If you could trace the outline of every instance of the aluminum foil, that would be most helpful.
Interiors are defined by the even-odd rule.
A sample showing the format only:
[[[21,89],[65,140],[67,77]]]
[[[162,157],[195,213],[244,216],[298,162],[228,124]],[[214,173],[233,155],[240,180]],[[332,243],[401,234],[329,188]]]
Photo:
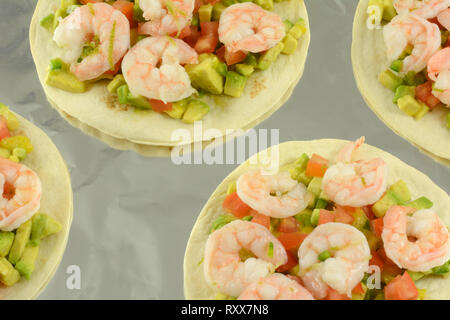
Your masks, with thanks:
[[[131,152],[117,151],[72,127],[53,110],[47,102],[36,73],[29,48],[28,33],[29,25],[36,0],[0,0],[0,100],[44,130],[53,140],[65,159],[71,172],[74,195],[74,218],[67,248],[60,266],[53,279],[40,297],[42,299],[183,299],[183,260],[185,247],[192,227],[199,212],[218,184],[236,165],[176,165],[168,158],[146,158]],[[352,71],[350,51],[353,16],[358,0],[307,0],[312,39],[304,75],[290,100],[258,129],[279,129],[280,141],[331,138],[354,139],[365,134],[367,142],[391,153],[425,173],[444,190],[450,190],[450,171],[422,154],[414,147],[387,128],[366,105],[356,87]],[[73,288],[71,275],[67,273],[74,269],[80,270],[80,289]]]

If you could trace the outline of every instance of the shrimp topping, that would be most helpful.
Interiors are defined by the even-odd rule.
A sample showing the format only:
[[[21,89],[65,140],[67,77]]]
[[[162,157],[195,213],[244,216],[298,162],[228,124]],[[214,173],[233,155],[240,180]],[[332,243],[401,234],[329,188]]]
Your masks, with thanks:
[[[329,167],[325,173],[322,182],[322,189],[328,197],[338,205],[346,206],[359,207],[372,204],[379,200],[386,190],[387,186],[387,164],[380,158],[368,160],[361,160],[348,163],[339,162]],[[337,160],[349,162],[353,154],[364,142],[364,137],[362,137],[355,142],[350,143],[342,149]]]
[[[194,0],[140,0],[139,5],[143,11],[143,17],[149,21],[140,26],[139,31],[141,33],[147,34],[155,36],[160,35],[169,35],[181,31],[184,27],[188,25],[191,20],[195,2]]]
[[[7,159],[0,158],[0,184],[2,192],[2,196],[0,200],[0,230],[9,231],[16,229],[23,223],[30,219],[40,208],[41,188],[41,183],[39,178],[36,173],[24,165],[16,163]]]
[[[437,14],[446,9],[450,6],[450,0],[394,0],[393,4],[398,14],[407,14],[412,12],[416,15],[426,19],[433,18],[437,16]]]
[[[181,100],[189,96],[196,91],[191,86],[190,78],[181,64],[193,63],[197,63],[197,53],[187,44],[183,41],[165,36],[159,36],[157,37],[148,37],[138,42],[125,56],[122,62],[122,72],[132,94],[145,96],[150,99],[162,100],[164,102],[171,102]]]
[[[287,263],[287,254],[283,246],[276,237],[271,234],[269,230],[258,224],[240,220],[236,220],[211,233],[205,245],[204,270],[205,278],[209,285],[218,289],[221,293],[235,297],[238,297],[248,285],[270,274],[279,266]],[[240,256],[243,250],[249,252],[256,257],[249,257],[243,262]]]
[[[253,209],[264,215],[276,218],[286,218],[294,215],[306,208],[312,197],[307,191],[306,187],[302,184],[291,178],[290,173],[286,171],[280,172],[274,175],[266,175],[259,171],[253,171],[241,175],[238,179],[236,184],[238,197],[245,203]]]
[[[60,22],[54,33],[54,41],[61,47],[65,49],[62,58],[63,61],[70,65],[70,70],[78,79],[82,81],[95,79],[104,73],[109,70],[114,70],[116,64],[124,55],[130,47],[130,28],[129,21],[123,13],[109,5],[105,3],[96,3],[94,4],[84,5],[78,8]]]
[[[428,63],[427,69],[429,78],[434,81],[435,81],[433,87],[432,94],[442,102],[448,106],[450,105],[450,46],[439,51],[431,57]]]
[[[370,254],[370,249],[366,238],[363,233],[354,227],[347,224],[331,222],[317,226],[305,239],[300,246],[298,253],[300,271],[299,273],[306,287],[318,300],[327,297],[329,287],[337,291],[342,294],[347,294],[350,298],[353,289],[362,279],[369,266]],[[324,260],[318,256],[327,251],[329,257]]]
[[[400,73],[403,74],[412,71],[417,73],[422,71],[427,65],[428,60],[438,51],[441,45],[441,34],[438,26],[414,14],[396,16],[391,22],[384,27],[383,31],[384,39],[387,49],[387,54],[389,62],[396,60],[406,50],[409,44],[414,46],[412,53],[403,60],[403,65]]]
[[[255,4],[247,2],[233,5],[224,10],[220,18],[219,27],[218,31],[220,40],[225,46],[228,51],[233,52],[242,51],[255,53],[265,51],[273,47],[285,37],[285,28],[280,16],[275,13],[265,10]]]
[[[283,274],[275,273],[249,285],[238,298],[238,300],[314,300],[314,299],[310,292],[294,280],[291,279]]]
[[[389,209],[383,219],[384,225],[382,233],[382,237],[386,254],[390,259],[400,267],[413,271],[420,272],[424,272],[441,265],[450,259],[450,235],[448,230],[437,214],[430,210],[419,210],[408,216],[413,210],[407,207],[395,206]]]

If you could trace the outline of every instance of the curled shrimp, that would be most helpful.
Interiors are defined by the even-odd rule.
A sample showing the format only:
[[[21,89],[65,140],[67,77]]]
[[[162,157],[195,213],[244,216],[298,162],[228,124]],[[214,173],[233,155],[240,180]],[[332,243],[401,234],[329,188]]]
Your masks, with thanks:
[[[143,39],[130,49],[123,59],[122,64],[122,72],[132,94],[145,96],[150,99],[157,99],[166,102],[171,102],[181,100],[189,96],[195,92],[191,85],[190,79],[187,73],[181,64],[193,63],[197,63],[197,53],[187,44],[183,41],[165,36],[158,36]]]
[[[287,263],[287,254],[283,246],[276,237],[271,234],[269,230],[258,224],[240,220],[236,220],[215,231],[208,238],[205,246],[204,267],[205,280],[213,287],[217,288],[220,292],[234,297],[238,297],[248,285],[270,274],[279,266]],[[240,253],[242,249],[246,249],[256,256],[255,258],[251,257],[242,262],[240,257]]]
[[[450,46],[439,51],[431,57],[428,63],[427,67],[428,75],[431,80],[435,81],[433,87],[432,94],[442,102],[448,106],[450,105]]]
[[[289,278],[283,274],[275,273],[251,284],[244,290],[238,298],[238,300],[314,300],[314,299],[310,292],[294,280]]]
[[[343,294],[347,294],[350,298],[353,288],[364,278],[364,273],[368,270],[370,257],[370,249],[366,238],[363,233],[354,227],[347,224],[331,222],[317,226],[305,239],[300,246],[298,252],[300,272],[299,273],[307,289],[312,293],[315,298],[320,299],[324,298],[328,295],[329,287]],[[319,255],[327,250],[331,256],[324,261],[319,260]]]
[[[0,183],[2,194],[0,201],[0,230],[6,231],[10,231],[15,229],[28,220],[39,210],[41,194],[41,183],[39,178],[36,173],[24,165],[0,157]]]
[[[139,33],[148,34],[153,36],[162,35],[170,35],[180,31],[191,21],[195,3],[195,0],[140,0],[139,5],[143,11],[143,17],[149,21],[143,24],[139,28]]]
[[[230,52],[242,51],[255,53],[265,51],[273,47],[285,37],[285,28],[281,18],[277,14],[263,9],[259,6],[250,2],[231,5],[224,10],[220,18],[218,31],[220,40]]]
[[[306,187],[302,184],[291,178],[290,173],[285,171],[272,175],[266,175],[261,171],[254,171],[243,174],[238,178],[236,186],[239,198],[253,209],[264,215],[276,218],[286,218],[294,215],[306,208],[312,197],[307,191]]]
[[[78,79],[82,81],[95,79],[107,71],[114,69],[115,65],[124,55],[130,47],[130,28],[129,21],[123,13],[104,2],[81,6],[75,10],[68,16],[61,20],[54,33],[54,40],[58,45],[64,49],[62,60],[70,65],[70,70]],[[89,54],[80,61],[85,46],[92,43],[94,46]]]
[[[322,189],[329,198],[338,205],[346,206],[359,207],[372,204],[382,197],[387,187],[387,164],[380,158],[373,158],[375,159],[355,161],[349,163],[339,162],[329,167],[325,173],[322,182]],[[340,151],[338,155],[338,161],[350,162],[354,152],[364,143],[364,136],[355,142],[351,142]]]
[[[399,58],[399,57],[410,44],[414,46],[411,54],[404,59],[401,73],[406,73],[410,71],[421,72],[427,65],[428,60],[440,49],[441,43],[441,34],[438,26],[414,14],[396,16],[392,21],[383,28],[383,33],[384,39],[387,49],[388,60],[391,62]]]
[[[430,210],[420,210],[408,215],[414,210],[407,207],[395,206],[389,209],[383,219],[384,224],[382,233],[382,237],[386,254],[390,259],[400,267],[413,271],[420,272],[424,272],[441,265],[450,259],[450,235],[448,230],[437,214]]]
[[[446,9],[438,14],[437,17],[438,22],[445,28],[448,30],[450,30],[450,9]]]
[[[450,0],[394,0],[393,4],[398,14],[407,14],[412,12],[416,15],[426,19],[433,18],[437,16],[440,12],[446,9],[450,6]]]

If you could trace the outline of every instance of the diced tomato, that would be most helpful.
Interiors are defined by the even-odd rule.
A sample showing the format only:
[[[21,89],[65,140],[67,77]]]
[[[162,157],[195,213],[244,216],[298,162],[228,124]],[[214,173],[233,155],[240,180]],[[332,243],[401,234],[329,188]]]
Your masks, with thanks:
[[[297,232],[283,233],[280,232],[277,237],[280,242],[282,243],[286,250],[295,249],[297,249],[301,244],[307,236],[307,234]]]
[[[224,200],[223,204],[223,208],[227,211],[233,214],[235,217],[240,218],[250,215],[251,208],[246,204],[238,197],[237,192],[234,192],[226,197]]]
[[[433,108],[440,104],[440,100],[433,95],[432,92],[432,81],[429,81],[425,83],[416,87],[415,92],[415,94],[416,98],[426,104],[428,107]]]
[[[224,62],[225,62],[225,53],[226,49],[225,46],[222,46],[216,50],[216,54],[221,61]]]
[[[281,232],[287,233],[291,232],[295,232],[298,231],[299,224],[298,224],[297,220],[293,217],[289,217],[287,218],[281,219],[280,223],[278,227],[278,231]]]
[[[173,110],[172,109],[172,103],[168,102],[169,103],[164,103],[163,101],[154,99],[150,99],[149,101],[152,107],[152,110],[156,112],[160,112]]]
[[[385,262],[383,260],[377,252],[373,252],[371,253],[372,257],[370,261],[369,260],[369,265],[375,265],[379,267],[381,272],[383,270]]]
[[[331,288],[328,288],[328,293],[325,299],[326,300],[350,300],[350,298],[345,294],[341,294],[337,291]]]
[[[215,21],[208,21],[206,22],[201,22],[200,25],[201,34],[204,35],[218,35],[218,32],[219,22]]]
[[[397,265],[393,264],[391,264],[385,263],[384,267],[382,272],[386,274],[392,275],[393,276],[397,276],[395,275],[401,274],[402,270]]]
[[[298,259],[296,256],[296,255],[289,251],[287,251],[287,255],[288,259],[286,263],[286,264],[280,266],[275,270],[278,272],[286,272],[290,270],[295,267],[298,263]]]
[[[319,225],[331,222],[334,222],[335,215],[334,212],[323,209],[321,209],[319,213],[319,217],[318,224]]]
[[[328,165],[328,160],[316,154],[313,154],[309,161],[308,161],[306,169],[306,175],[309,176],[323,177],[327,169]]]
[[[403,275],[399,275],[387,284],[384,290],[386,300],[414,300],[418,298],[418,290],[414,282],[410,276],[408,272],[404,272]]]
[[[133,10],[134,4],[131,2],[124,0],[116,0],[112,5],[114,8],[120,11],[126,16],[129,21],[131,26],[135,26],[135,22],[133,18]]]
[[[348,224],[352,224],[354,220],[354,218],[351,212],[354,212],[354,208],[349,207],[345,207],[337,205],[334,211],[335,213],[335,217],[334,221]]]
[[[5,117],[4,116],[0,116],[0,140],[1,140],[7,137],[10,137],[10,132],[7,125],[7,121]]]
[[[383,222],[383,218],[378,218],[370,221],[372,228],[372,229],[376,236],[380,238],[382,233],[384,224]]]
[[[175,33],[171,34],[171,37],[175,37],[181,39],[183,39],[191,35],[191,27],[192,26],[188,25],[183,28],[183,29],[178,32],[173,32]]]
[[[368,206],[370,205],[362,207],[362,209],[366,215],[366,217],[370,220],[375,219],[376,217],[372,210],[372,206]]]
[[[91,3],[95,3],[104,2],[104,0],[80,0],[80,3],[85,4]]]
[[[189,35],[183,38],[184,41],[192,47],[194,47],[198,40],[201,34],[200,33],[200,32],[196,26],[190,26],[190,31]]]
[[[267,228],[268,229],[270,229],[270,217],[268,216],[263,215],[255,211],[254,210],[252,214],[251,214],[253,217],[251,221],[251,222],[259,224]]]
[[[232,53],[225,49],[224,58],[228,66],[233,65],[242,61],[247,57],[247,54],[245,52],[239,51]]]
[[[353,288],[352,293],[353,294],[364,294],[365,292],[364,287],[363,287],[361,282],[360,282]]]
[[[221,1],[219,0],[207,0],[208,3],[213,5]]]
[[[204,36],[202,35],[197,41],[194,47],[197,53],[201,54],[202,53],[213,53],[217,45],[218,41],[218,37],[217,37],[213,35],[208,35]]]

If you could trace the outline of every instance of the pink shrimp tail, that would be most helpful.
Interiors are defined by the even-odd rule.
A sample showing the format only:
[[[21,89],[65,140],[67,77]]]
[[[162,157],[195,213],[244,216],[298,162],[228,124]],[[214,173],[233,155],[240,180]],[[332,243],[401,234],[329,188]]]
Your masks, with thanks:
[[[365,140],[365,136],[363,136],[356,140],[357,141],[351,142],[349,143],[340,150],[336,158],[337,162],[352,162],[352,159],[354,155],[354,153],[360,146],[364,144]]]

